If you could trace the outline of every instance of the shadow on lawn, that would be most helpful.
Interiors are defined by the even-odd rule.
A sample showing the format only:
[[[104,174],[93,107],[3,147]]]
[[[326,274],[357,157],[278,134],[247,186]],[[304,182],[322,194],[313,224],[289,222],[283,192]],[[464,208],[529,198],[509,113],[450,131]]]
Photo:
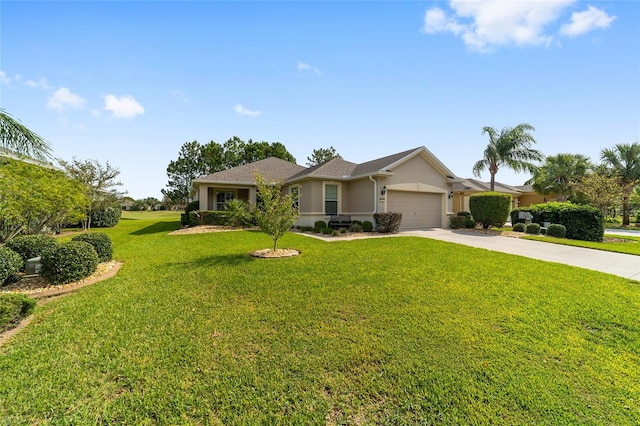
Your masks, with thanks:
[[[170,222],[167,221],[163,222],[158,222],[146,227],[130,233],[132,235],[145,235],[159,233],[167,233],[179,229],[179,222],[173,221]]]
[[[196,266],[204,266],[202,267],[221,265],[227,266],[231,265],[236,266],[255,261],[256,259],[247,253],[245,254],[239,254],[217,255],[204,257],[197,259],[190,263]]]

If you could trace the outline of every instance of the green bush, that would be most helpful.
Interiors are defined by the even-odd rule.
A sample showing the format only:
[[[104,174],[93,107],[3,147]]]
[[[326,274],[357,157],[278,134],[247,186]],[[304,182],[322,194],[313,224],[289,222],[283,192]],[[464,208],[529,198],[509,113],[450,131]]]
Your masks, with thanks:
[[[566,226],[566,238],[570,239],[599,242],[603,241],[604,231],[604,218],[600,210],[591,206],[574,204],[567,202],[565,203],[553,202],[551,203],[539,204],[524,208],[514,209],[512,212],[512,220],[518,216],[518,212],[527,211],[533,216],[532,221],[538,223],[549,222],[555,224],[560,224]]]
[[[566,228],[564,225],[558,224],[552,224],[547,227],[546,234],[548,236],[559,238],[564,238],[566,234]]]
[[[334,229],[328,227],[326,227],[320,230],[321,233],[327,235],[332,235],[335,231],[336,233],[335,235],[337,235],[337,233]]]
[[[321,233],[324,229],[328,228],[327,225],[328,224],[324,221],[316,221],[313,228],[314,232],[319,233]]]
[[[370,221],[363,221],[362,223],[362,227],[364,232],[372,232],[373,230],[373,223]]]
[[[377,232],[386,233],[397,233],[401,224],[402,217],[402,213],[391,212],[386,213],[374,213],[375,228]]]
[[[20,270],[24,271],[27,260],[36,257],[41,256],[44,252],[57,246],[57,242],[55,238],[49,235],[38,234],[40,235],[25,235],[16,237],[7,242],[6,246],[20,255],[22,259],[22,265]]]
[[[17,275],[23,266],[23,260],[19,254],[8,247],[0,246],[0,286],[8,282],[14,281],[17,277]]]
[[[113,249],[112,240],[107,234],[99,232],[94,232],[90,233],[80,234],[73,237],[71,241],[83,241],[88,243],[93,246],[98,256],[99,262],[104,262],[108,261],[112,259]]]
[[[52,284],[63,284],[76,281],[91,275],[96,270],[98,262],[98,256],[92,245],[84,241],[71,241],[66,243],[60,244],[42,255],[42,267],[40,275]]]
[[[513,231],[516,232],[525,232],[526,228],[526,225],[523,223],[515,223],[513,226]]]
[[[461,211],[457,213],[457,216],[466,217],[472,217],[471,212],[465,211]]]
[[[466,216],[465,218],[464,225],[465,228],[470,229],[475,228],[477,224],[475,220],[470,216]]]
[[[110,206],[100,209],[91,212],[91,227],[112,227],[118,224],[120,220],[122,211],[119,205],[117,206]]]
[[[363,227],[361,223],[352,222],[351,226],[349,227],[349,231],[351,232],[358,233],[363,231]]]
[[[486,192],[477,194],[471,195],[469,201],[469,206],[473,217],[476,222],[482,224],[483,229],[487,229],[492,226],[497,227],[502,227],[509,217],[509,213],[511,206],[511,195],[494,192]]]
[[[198,220],[198,224],[203,225],[212,225],[221,226],[226,224],[226,220],[225,211],[201,211],[197,214],[199,215]],[[191,215],[196,215],[196,212],[192,212]]]
[[[249,210],[249,206],[243,201],[235,199],[225,201],[225,209],[223,213],[224,223],[225,225],[233,227],[245,227],[251,225],[252,221],[252,216]]]
[[[465,226],[466,217],[461,215],[455,215],[457,216],[452,216],[450,219],[450,227],[453,229],[459,229]]]
[[[181,214],[181,226],[196,226],[199,224],[198,220],[198,216],[191,213],[199,209],[199,201],[198,200],[188,203],[185,207],[184,214]]]
[[[28,297],[26,295],[20,294],[2,293],[4,294],[0,294],[0,332],[5,331],[15,326],[24,318],[30,315],[36,307],[36,300]]]
[[[531,234],[536,235],[540,234],[541,226],[537,223],[529,223],[531,224],[527,224],[526,227],[525,231],[527,234]]]

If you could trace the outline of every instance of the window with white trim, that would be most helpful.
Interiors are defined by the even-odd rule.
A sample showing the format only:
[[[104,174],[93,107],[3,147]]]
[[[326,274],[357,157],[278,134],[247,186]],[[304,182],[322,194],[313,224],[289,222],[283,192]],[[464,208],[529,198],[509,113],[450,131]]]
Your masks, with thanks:
[[[338,185],[334,184],[325,184],[324,188],[325,190],[325,201],[324,199],[325,207],[325,214],[330,215],[334,215],[338,214]]]

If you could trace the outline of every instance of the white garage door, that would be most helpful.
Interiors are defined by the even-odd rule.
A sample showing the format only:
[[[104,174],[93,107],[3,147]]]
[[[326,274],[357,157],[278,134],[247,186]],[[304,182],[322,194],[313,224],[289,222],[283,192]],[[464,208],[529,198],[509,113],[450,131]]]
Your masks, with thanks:
[[[440,194],[413,192],[395,191],[388,191],[387,212],[397,212],[402,213],[402,220],[400,230],[436,227],[442,227],[442,195]]]

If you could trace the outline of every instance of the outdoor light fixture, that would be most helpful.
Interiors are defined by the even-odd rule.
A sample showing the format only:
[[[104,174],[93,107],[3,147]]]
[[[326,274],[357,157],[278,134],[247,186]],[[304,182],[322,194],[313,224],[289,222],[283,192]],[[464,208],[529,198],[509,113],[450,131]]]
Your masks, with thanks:
[[[385,195],[386,193],[387,188],[386,185],[384,186],[383,187],[381,191],[381,195]]]
[[[450,199],[453,198],[454,194],[454,192],[452,191],[448,194],[448,198]]]

